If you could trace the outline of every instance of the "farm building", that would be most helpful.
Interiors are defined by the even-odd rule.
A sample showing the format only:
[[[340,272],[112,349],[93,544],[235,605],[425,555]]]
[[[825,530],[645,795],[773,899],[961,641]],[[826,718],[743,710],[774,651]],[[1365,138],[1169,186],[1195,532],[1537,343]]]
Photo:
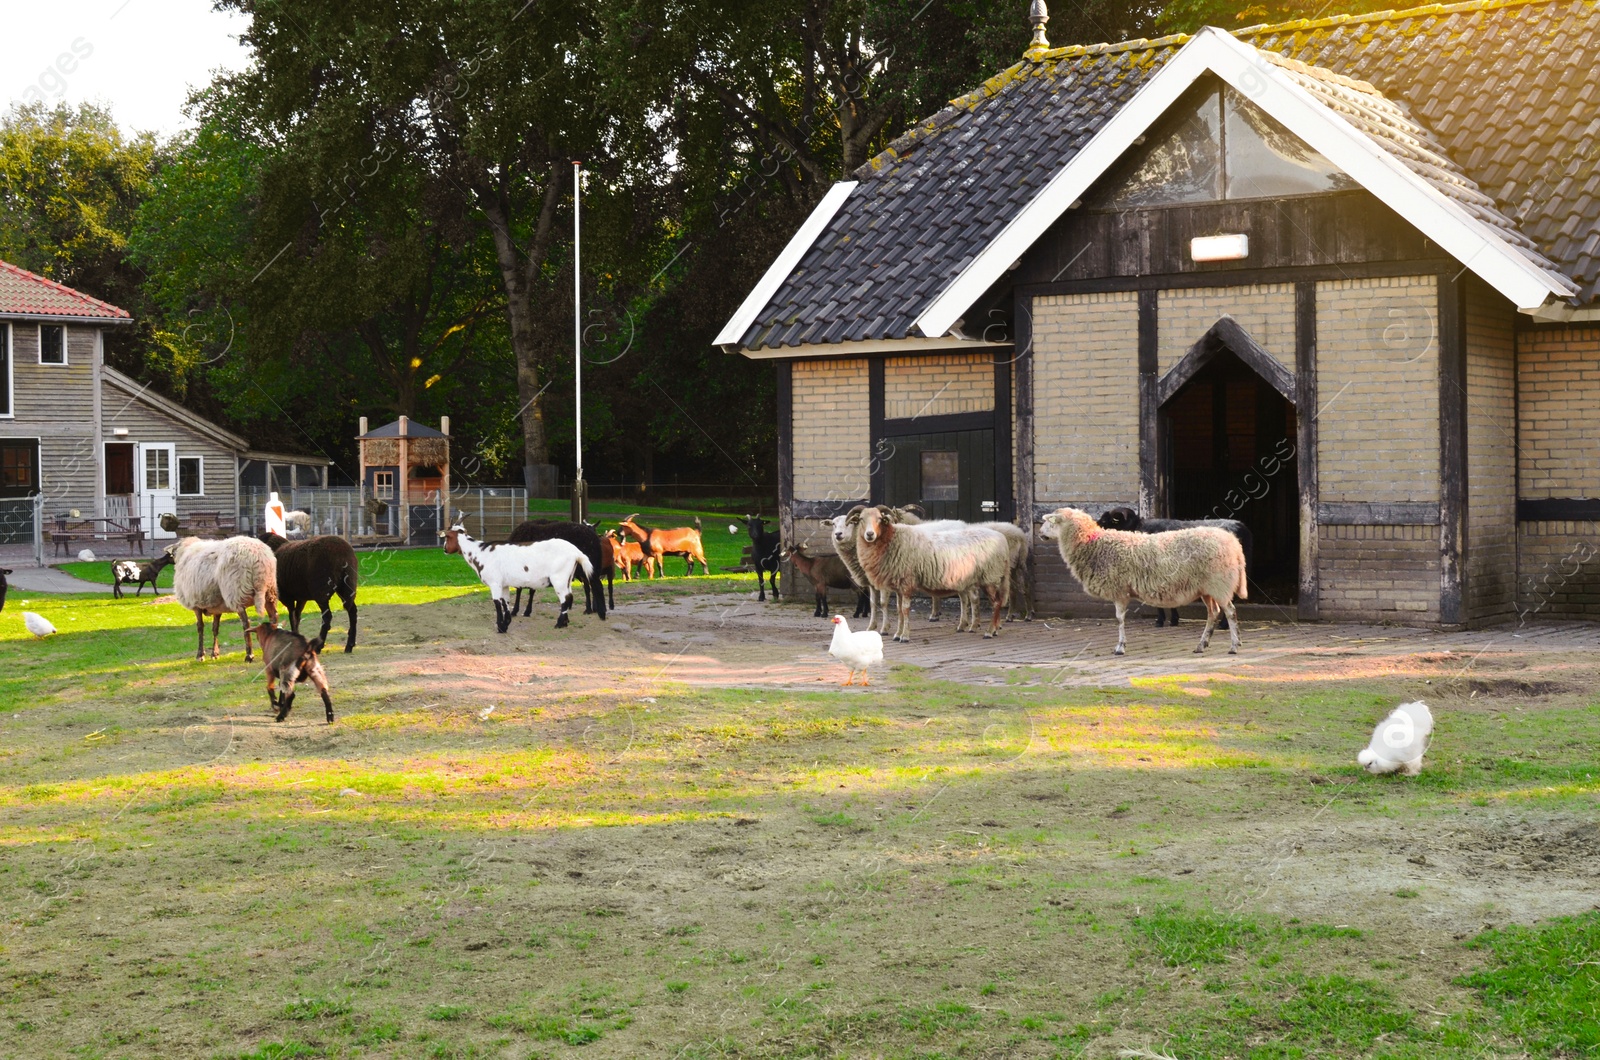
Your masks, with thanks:
[[[1600,615],[1600,304],[1599,6],[1591,0],[1495,0],[1083,47],[1048,48],[1042,5],[1035,5],[1035,40],[1022,61],[916,126],[828,193],[716,339],[725,349],[778,366],[781,513],[787,540],[810,538],[815,521],[859,502],[922,503],[935,515],[1032,521],[1058,506],[1134,506],[1147,515],[1243,518],[1255,533],[1251,601],[1303,619],[1387,620],[1450,627],[1512,619],[1520,610],[1560,616]],[[1086,605],[1052,548],[1035,556],[1039,598],[1053,608]]]
[[[402,415],[396,421],[369,430],[366,416],[359,420],[360,479],[363,497],[372,507],[372,522],[378,536],[394,536],[411,543],[435,543],[440,532],[439,517],[443,497],[449,497],[450,442],[448,417],[441,417],[440,429],[434,429]]]
[[[104,363],[104,329],[131,324],[127,311],[4,262],[0,262],[0,505],[6,505],[4,527],[10,538],[33,537],[32,521],[8,517],[29,499],[44,495],[43,528],[63,553],[108,537],[125,547],[144,540],[174,537],[159,524],[162,514],[177,515],[180,524],[215,530],[237,519],[240,462],[255,455],[247,441]],[[295,457],[301,463],[322,472],[328,462],[325,458]]]

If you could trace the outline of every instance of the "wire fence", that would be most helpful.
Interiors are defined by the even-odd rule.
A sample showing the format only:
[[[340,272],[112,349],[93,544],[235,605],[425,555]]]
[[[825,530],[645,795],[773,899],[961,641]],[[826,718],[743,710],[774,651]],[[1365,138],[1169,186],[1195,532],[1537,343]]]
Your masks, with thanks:
[[[0,560],[20,562],[30,560],[37,565],[44,565],[43,530],[43,508],[44,498],[42,494],[24,498],[0,498]]]
[[[614,502],[625,507],[692,508],[734,514],[761,512],[774,515],[777,510],[777,486],[758,485],[744,486],[727,484],[685,483],[674,481],[659,483],[587,483],[587,493],[591,506],[595,501]],[[571,497],[571,481],[563,481],[560,487],[563,498]]]
[[[409,498],[404,510],[392,499],[374,498],[355,488],[277,490],[286,512],[291,536],[336,535],[351,541],[390,542],[429,546],[438,544],[440,532],[459,516],[467,520],[470,531],[486,538],[508,536],[512,528],[527,518],[527,491],[519,487],[462,487],[453,489],[445,496],[434,490]],[[239,532],[253,535],[262,532],[264,509],[271,491],[253,487],[240,492]]]

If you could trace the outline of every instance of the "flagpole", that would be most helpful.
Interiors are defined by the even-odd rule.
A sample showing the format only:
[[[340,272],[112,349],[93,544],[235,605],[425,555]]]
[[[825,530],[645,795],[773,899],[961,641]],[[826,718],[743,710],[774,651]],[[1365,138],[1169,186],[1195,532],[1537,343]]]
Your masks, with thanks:
[[[575,428],[575,476],[573,488],[572,517],[575,522],[585,521],[587,513],[586,492],[583,470],[582,437],[582,381],[581,377],[583,324],[582,317],[580,251],[580,205],[582,170],[582,160],[574,160],[574,226],[573,233],[574,309]]]

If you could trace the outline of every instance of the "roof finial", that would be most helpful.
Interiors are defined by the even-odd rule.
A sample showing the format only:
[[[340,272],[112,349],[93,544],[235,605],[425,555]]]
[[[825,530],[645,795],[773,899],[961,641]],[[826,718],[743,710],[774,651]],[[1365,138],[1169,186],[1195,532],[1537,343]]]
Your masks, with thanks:
[[[1050,20],[1045,0],[1032,0],[1030,7],[1029,20],[1033,25],[1032,38],[1028,51],[1048,49],[1049,43],[1046,34],[1046,23]]]

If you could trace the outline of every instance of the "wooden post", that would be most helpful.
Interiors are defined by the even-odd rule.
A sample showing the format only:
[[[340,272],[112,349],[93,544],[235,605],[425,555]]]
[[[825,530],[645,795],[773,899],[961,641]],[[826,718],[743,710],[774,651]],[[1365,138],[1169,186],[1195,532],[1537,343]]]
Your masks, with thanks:
[[[1297,616],[1301,621],[1316,621],[1319,616],[1319,540],[1318,507],[1319,501],[1317,431],[1318,400],[1317,373],[1316,283],[1307,281],[1296,284],[1296,444],[1299,505],[1299,581]]]
[[[408,416],[400,415],[398,422],[398,443],[399,461],[396,476],[395,498],[397,511],[390,523],[396,527],[402,545],[408,540],[408,501],[409,443],[408,439],[409,421]]]
[[[1013,316],[1014,370],[1016,374],[1016,403],[1014,429],[1016,433],[1015,510],[1023,529],[1031,533],[1034,520],[1035,490],[1034,482],[1033,391],[1034,369],[1032,325],[1032,294],[1019,292],[1014,295]]]
[[[1469,545],[1466,526],[1467,426],[1466,407],[1465,284],[1443,271],[1437,277],[1440,459],[1440,537],[1441,571],[1440,624],[1447,627],[1465,624],[1465,596],[1470,587],[1466,583],[1464,556]]]
[[[1160,409],[1157,392],[1159,383],[1158,334],[1158,290],[1149,289],[1138,291],[1138,326],[1137,351],[1140,430],[1139,456],[1140,470],[1139,509],[1144,518],[1166,517],[1160,480],[1159,433]]]

